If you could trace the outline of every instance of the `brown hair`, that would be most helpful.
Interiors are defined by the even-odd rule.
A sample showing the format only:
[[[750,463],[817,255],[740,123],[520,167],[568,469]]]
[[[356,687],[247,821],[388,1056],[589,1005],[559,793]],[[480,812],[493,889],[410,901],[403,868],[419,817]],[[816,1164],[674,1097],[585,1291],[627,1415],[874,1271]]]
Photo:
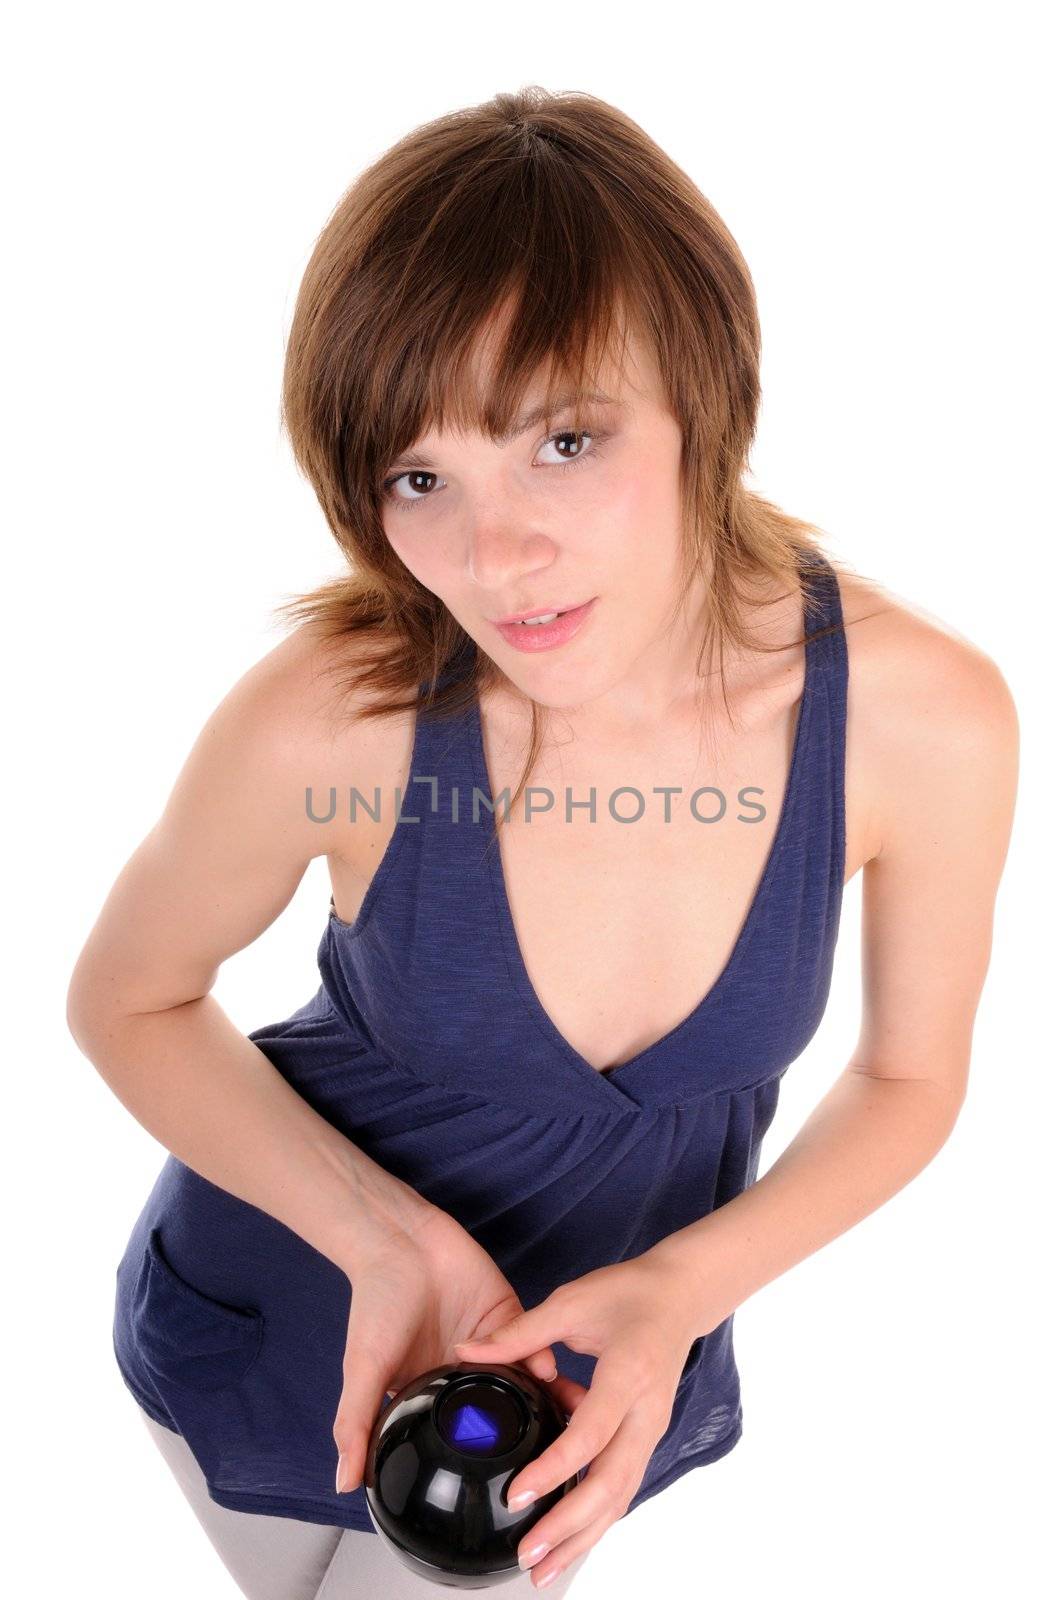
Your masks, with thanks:
[[[598,363],[630,327],[645,334],[682,433],[683,591],[698,578],[705,585],[707,625],[701,648],[722,663],[726,645],[760,649],[743,624],[741,606],[762,604],[763,585],[796,584],[809,605],[808,564],[820,556],[821,530],[782,511],[742,483],[760,406],[760,329],[750,271],[731,233],[693,181],[626,114],[590,94],[529,86],[419,125],[364,171],[340,200],[317,239],[301,283],[286,349],[282,418],[298,465],[314,489],[349,569],[330,582],[283,602],[278,613],[312,623],[336,652],[347,693],[375,692],[357,714],[377,717],[413,707],[444,716],[467,707],[502,674],[445,607],[396,557],[381,525],[382,473],[429,427],[477,428],[499,440],[519,411],[529,382],[546,363],[548,405],[563,388],[583,397]],[[469,358],[474,343],[504,306],[509,313],[498,361],[483,392],[470,392]],[[542,746],[541,707],[531,702],[532,742],[515,799],[521,794]],[[354,664],[347,641],[363,633],[371,647]]]

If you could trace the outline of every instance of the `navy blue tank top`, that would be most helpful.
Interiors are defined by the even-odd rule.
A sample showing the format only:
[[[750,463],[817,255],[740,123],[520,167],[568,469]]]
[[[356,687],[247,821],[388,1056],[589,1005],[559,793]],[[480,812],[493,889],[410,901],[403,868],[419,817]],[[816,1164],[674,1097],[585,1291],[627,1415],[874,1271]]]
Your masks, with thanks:
[[[371,1158],[456,1218],[490,1254],[528,1308],[574,1277],[638,1254],[738,1195],[756,1179],[762,1140],[775,1112],[782,1076],[815,1034],[827,1002],[844,883],[847,654],[837,579],[828,561],[817,558],[805,616],[806,634],[839,625],[806,644],[804,682],[782,808],[751,908],[723,971],[693,1011],[653,1045],[615,1068],[600,1072],[565,1041],[540,1004],[520,954],[496,844],[479,705],[444,719],[417,714],[411,767],[400,815],[353,924],[330,913],[318,947],[319,989],[293,1016],[248,1034],[297,1092]],[[213,1500],[226,1507],[372,1531],[363,1489],[337,1496],[332,1428],[339,1401],[351,1290],[345,1274],[278,1220],[206,1180],[170,1155],[144,1205],[117,1270],[113,1349],[126,1386],[153,1418],[184,1436],[203,1471]],[[735,1446],[744,1426],[731,1316],[692,1346],[678,1386],[670,1426],[656,1447],[628,1512],[691,1469],[716,1460]],[[558,1346],[559,1371],[589,1386],[596,1359]]]

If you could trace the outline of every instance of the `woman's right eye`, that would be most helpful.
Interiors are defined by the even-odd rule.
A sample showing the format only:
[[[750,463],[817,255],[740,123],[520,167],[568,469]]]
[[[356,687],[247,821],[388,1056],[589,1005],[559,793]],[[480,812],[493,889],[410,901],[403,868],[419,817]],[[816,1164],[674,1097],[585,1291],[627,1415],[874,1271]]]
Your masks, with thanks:
[[[418,494],[411,498],[395,495],[392,488],[404,479],[435,479],[438,475],[422,470],[411,470],[395,475],[385,481],[382,486],[382,492],[385,500],[401,509],[406,509],[416,504],[418,500],[428,498],[427,494]]]

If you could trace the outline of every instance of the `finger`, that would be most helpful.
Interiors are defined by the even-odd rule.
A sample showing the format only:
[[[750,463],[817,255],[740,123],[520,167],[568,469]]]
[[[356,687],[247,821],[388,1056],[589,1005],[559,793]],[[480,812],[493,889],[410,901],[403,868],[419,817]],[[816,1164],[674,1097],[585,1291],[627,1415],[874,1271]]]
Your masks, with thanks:
[[[555,1296],[549,1296],[540,1305],[519,1314],[480,1339],[461,1342],[454,1347],[460,1357],[501,1362],[513,1362],[542,1352],[556,1341],[563,1339],[568,1329],[561,1326]]]
[[[517,1551],[518,1559],[545,1545],[548,1549],[535,1560],[543,1575],[554,1565],[554,1555],[568,1562],[591,1545],[603,1530],[624,1514],[642,1482],[656,1440],[644,1423],[629,1413],[608,1445],[598,1454],[577,1486],[560,1500],[526,1532]]]
[[[602,1536],[613,1524],[614,1518],[604,1517],[550,1548],[530,1569],[529,1580],[533,1588],[545,1587],[547,1581],[557,1577],[597,1543]]]
[[[558,1371],[552,1349],[548,1347],[520,1360],[522,1364],[541,1382],[548,1383],[557,1377]],[[478,1361],[492,1364],[502,1362],[504,1358],[495,1353],[482,1353],[475,1341],[472,1347],[458,1341],[453,1347],[456,1361],[472,1364]]]
[[[558,1371],[555,1359],[551,1350],[547,1348],[524,1359],[523,1363],[540,1381],[549,1382],[557,1377]]]
[[[605,1448],[621,1426],[629,1405],[626,1391],[615,1378],[599,1377],[602,1368],[599,1362],[590,1387],[571,1416],[563,1433],[539,1456],[526,1466],[510,1484],[506,1492],[506,1506],[520,1510],[518,1502],[529,1490],[535,1500],[563,1483],[595,1459]]]
[[[333,1435],[338,1455],[336,1481],[336,1493],[350,1492],[362,1483],[369,1437],[381,1408],[381,1397],[384,1392],[384,1373],[374,1366],[347,1356],[343,1366],[343,1388],[333,1427]],[[386,1391],[390,1395],[398,1391]]]
[[[348,1398],[345,1392],[332,1430],[338,1454],[336,1477],[336,1490],[337,1494],[350,1492],[359,1486],[364,1471],[369,1433],[376,1415],[370,1416],[363,1402]]]

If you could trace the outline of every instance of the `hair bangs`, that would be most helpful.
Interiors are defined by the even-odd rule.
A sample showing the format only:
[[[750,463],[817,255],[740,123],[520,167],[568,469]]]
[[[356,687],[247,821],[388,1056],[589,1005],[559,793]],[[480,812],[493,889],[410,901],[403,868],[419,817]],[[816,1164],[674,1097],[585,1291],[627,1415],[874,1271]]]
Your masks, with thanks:
[[[375,370],[381,396],[364,464],[377,491],[391,461],[429,431],[478,432],[502,445],[521,432],[529,409],[541,413],[545,425],[563,413],[583,422],[596,402],[614,396],[602,394],[604,372],[622,382],[631,330],[646,325],[645,310],[638,304],[638,274],[624,272],[617,251],[595,252],[595,263],[580,282],[558,268],[559,255],[547,224],[553,213],[544,207],[539,224],[546,237],[535,240],[518,272],[491,282],[492,255],[459,275],[440,271],[437,285],[419,285],[415,303],[395,307],[395,329],[417,328],[416,340],[389,338],[383,329]],[[552,279],[546,267],[536,273],[535,261],[553,262]],[[424,296],[434,308],[429,319],[420,303]]]

